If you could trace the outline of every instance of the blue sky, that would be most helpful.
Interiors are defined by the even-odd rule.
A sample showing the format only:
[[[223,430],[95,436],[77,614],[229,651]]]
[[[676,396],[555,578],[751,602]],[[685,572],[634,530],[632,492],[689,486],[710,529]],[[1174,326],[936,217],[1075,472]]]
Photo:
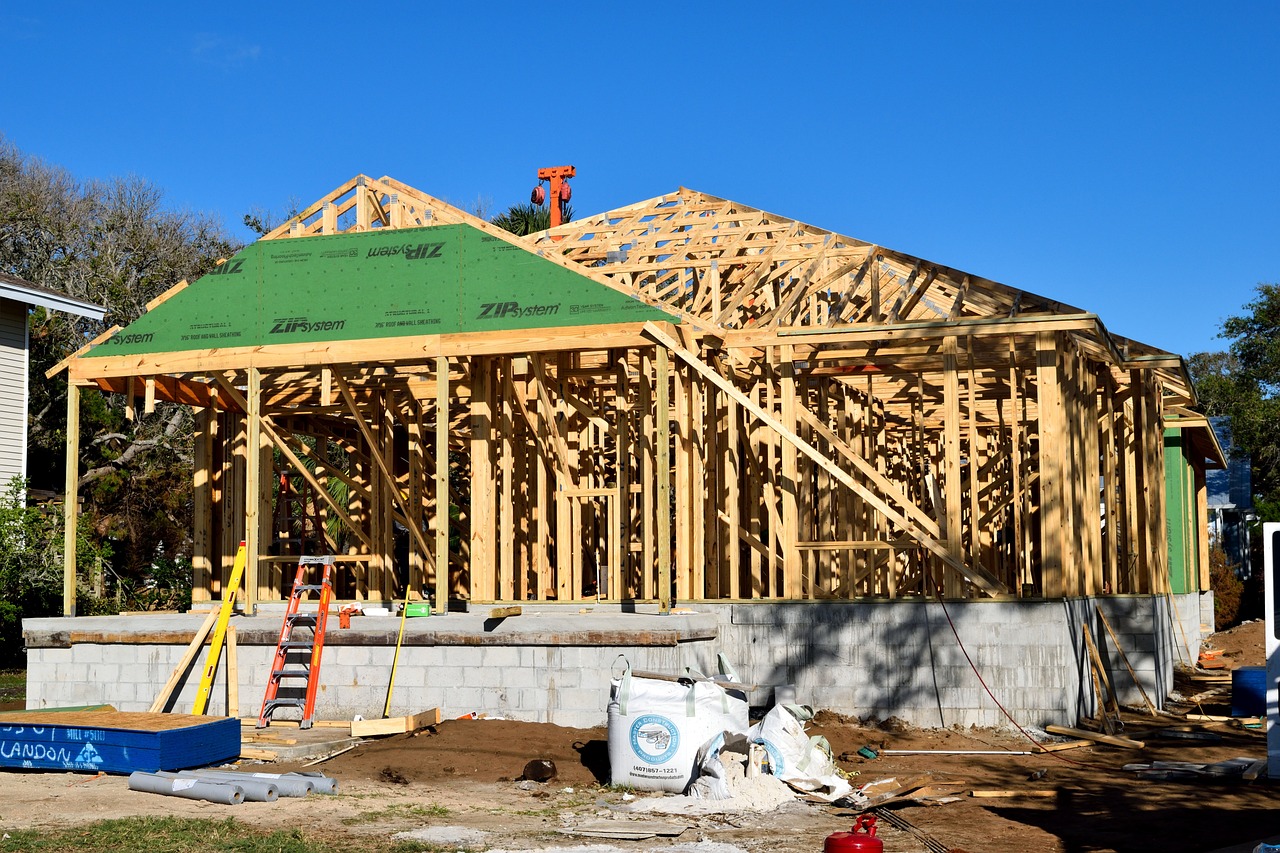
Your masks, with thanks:
[[[1217,325],[1249,301],[1256,283],[1280,279],[1280,3],[1188,3],[649,3],[338,4],[315,0],[307,4],[159,4],[147,14],[101,3],[4,4],[0,13],[0,133],[24,151],[86,178],[137,174],[164,188],[169,204],[216,214],[243,240],[243,213],[309,202],[355,174],[389,175],[466,208],[483,199],[498,209],[527,198],[537,166],[575,164],[574,208],[584,214],[689,186],[1036,292],[1099,314],[1112,331],[1181,354],[1222,347]]]

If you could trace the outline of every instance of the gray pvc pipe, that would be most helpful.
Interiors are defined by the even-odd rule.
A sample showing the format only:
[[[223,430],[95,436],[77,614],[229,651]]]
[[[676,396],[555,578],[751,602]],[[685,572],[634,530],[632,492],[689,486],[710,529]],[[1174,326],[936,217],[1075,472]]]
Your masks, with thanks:
[[[300,777],[312,782],[314,791],[319,794],[338,794],[338,780],[334,778],[325,776],[323,773],[315,772],[299,771],[301,772],[293,772],[281,775],[293,777]]]
[[[154,774],[137,771],[130,774],[127,787],[131,790],[230,805],[239,805],[244,799],[243,790],[237,786],[229,783],[180,778],[167,778]]]
[[[245,800],[253,802],[275,802],[279,797],[278,787],[274,783],[263,779],[244,778],[233,780],[234,784],[243,790]],[[161,773],[155,774],[169,778],[197,778],[225,785],[229,780],[221,779],[210,776],[204,771],[180,771],[176,773]]]
[[[202,777],[236,783],[246,779],[272,782],[277,788],[280,797],[307,797],[315,788],[311,780],[299,777],[291,778],[284,774],[248,773],[230,771],[212,770],[206,771],[199,771]]]

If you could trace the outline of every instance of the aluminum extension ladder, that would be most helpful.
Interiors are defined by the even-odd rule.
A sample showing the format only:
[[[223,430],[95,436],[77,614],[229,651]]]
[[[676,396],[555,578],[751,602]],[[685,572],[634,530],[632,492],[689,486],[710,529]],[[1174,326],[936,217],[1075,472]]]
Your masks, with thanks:
[[[267,728],[276,709],[295,707],[301,710],[300,729],[308,729],[312,726],[329,605],[332,595],[331,577],[334,561],[332,555],[320,557],[301,557],[289,599],[256,728]],[[303,596],[316,592],[319,596],[316,611],[300,611]],[[303,695],[280,698],[279,693],[284,679],[290,679],[289,693],[297,691],[296,680],[301,680]],[[323,566],[320,584],[305,584],[308,566]],[[294,637],[297,629],[304,631],[301,637]]]

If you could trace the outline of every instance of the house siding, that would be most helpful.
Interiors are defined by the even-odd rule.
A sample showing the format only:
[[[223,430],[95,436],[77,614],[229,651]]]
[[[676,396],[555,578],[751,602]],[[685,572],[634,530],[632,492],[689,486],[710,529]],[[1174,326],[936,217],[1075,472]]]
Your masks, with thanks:
[[[0,299],[0,490],[4,489],[13,477],[26,476],[26,443],[27,430],[26,415],[28,402],[27,351],[27,305],[9,299]]]

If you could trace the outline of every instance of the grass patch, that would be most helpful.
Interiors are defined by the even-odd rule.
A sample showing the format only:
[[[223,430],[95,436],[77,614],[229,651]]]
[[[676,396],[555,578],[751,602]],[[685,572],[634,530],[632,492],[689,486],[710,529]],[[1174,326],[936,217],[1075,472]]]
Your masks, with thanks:
[[[386,821],[433,818],[439,818],[450,814],[449,809],[438,805],[397,804],[375,811],[363,812],[359,814],[342,820],[343,825],[355,825]]]
[[[26,670],[0,670],[0,703],[8,703],[25,702],[26,694]]]
[[[10,830],[0,842],[0,851],[22,851],[26,853],[60,853],[71,850],[87,853],[232,853],[365,853],[369,848],[368,839],[303,834],[300,830],[265,831],[234,819],[215,820],[155,817],[132,817],[58,829]],[[438,853],[456,848],[409,841],[379,848],[393,853]]]

